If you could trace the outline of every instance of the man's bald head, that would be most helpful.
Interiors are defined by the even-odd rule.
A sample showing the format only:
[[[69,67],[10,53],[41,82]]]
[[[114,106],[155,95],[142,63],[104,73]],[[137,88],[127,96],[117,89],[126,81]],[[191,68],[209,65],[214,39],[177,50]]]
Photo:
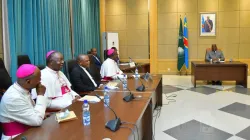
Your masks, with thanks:
[[[79,56],[78,54],[77,60],[78,64],[83,67],[86,68],[88,68],[90,63],[89,58],[89,56],[84,54],[80,54]]]

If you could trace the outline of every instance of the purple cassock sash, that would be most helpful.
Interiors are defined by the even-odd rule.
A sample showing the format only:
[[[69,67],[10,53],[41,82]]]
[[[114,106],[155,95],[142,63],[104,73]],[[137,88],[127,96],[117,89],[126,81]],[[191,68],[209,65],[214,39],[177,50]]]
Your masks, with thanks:
[[[22,124],[18,122],[9,122],[7,123],[2,123],[3,130],[3,134],[7,136],[11,136],[19,134],[24,132],[30,128],[30,126],[23,124]]]

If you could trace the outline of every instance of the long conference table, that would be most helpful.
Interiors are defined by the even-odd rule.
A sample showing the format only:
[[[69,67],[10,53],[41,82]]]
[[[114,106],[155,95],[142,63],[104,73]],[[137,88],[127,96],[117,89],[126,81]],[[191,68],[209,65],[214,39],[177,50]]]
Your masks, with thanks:
[[[150,73],[150,63],[137,63],[137,65],[139,73],[146,73],[146,72]],[[120,69],[125,73],[131,73],[132,70],[134,72],[136,68],[136,66],[129,67],[131,66],[127,63],[124,65],[124,63],[121,63],[119,66]]]
[[[152,75],[152,81],[147,81],[140,79],[130,78],[126,79],[128,80],[128,89],[125,91],[131,90],[132,93],[136,93],[151,94],[152,92],[152,96],[153,108],[155,108],[159,106],[162,106],[162,75],[160,74],[154,74],[156,75]],[[115,81],[119,82],[118,87],[118,89],[112,90],[110,91],[113,92],[124,92],[122,83],[118,80]],[[142,83],[145,87],[145,91],[142,92],[136,91],[136,88],[142,85]],[[96,90],[97,91],[102,91],[104,90],[104,86],[101,87]],[[130,76],[133,74],[129,73],[128,76]]]
[[[84,126],[82,123],[82,102],[76,102],[67,108],[71,111],[74,111],[78,119],[73,121],[65,122],[59,124],[55,119],[55,114],[44,120],[43,124],[39,127],[34,127],[28,130],[14,139],[20,140],[24,135],[28,140],[101,140],[105,138],[109,138],[113,140],[130,140],[137,139],[144,140],[152,140],[153,132],[152,120],[153,109],[158,106],[162,106],[162,75],[152,75],[153,81],[146,82],[145,80],[142,80],[147,89],[143,92],[136,91],[137,85],[140,85],[140,80],[132,79],[128,79],[128,87],[131,91],[137,98],[130,102],[123,101],[123,97],[129,94],[129,90],[123,90],[121,82],[118,86],[120,88],[110,92],[110,106],[116,113],[118,117],[120,117],[121,121],[128,122],[136,124],[137,128],[131,124],[122,124],[120,129],[115,132],[110,131],[109,129],[105,128],[105,123],[110,120],[115,118],[115,117],[112,111],[106,107],[104,107],[103,101],[96,103],[90,103],[91,123],[89,126]],[[94,96],[96,94],[103,95],[103,91],[101,86],[101,88],[87,94]],[[133,134],[131,131],[129,128],[133,129]]]

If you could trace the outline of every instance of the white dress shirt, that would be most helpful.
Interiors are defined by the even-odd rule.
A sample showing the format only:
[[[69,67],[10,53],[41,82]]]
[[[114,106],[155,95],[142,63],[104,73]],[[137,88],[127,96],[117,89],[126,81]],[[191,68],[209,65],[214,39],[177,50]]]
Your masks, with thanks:
[[[97,85],[94,80],[93,78],[86,69],[87,68],[85,68],[81,66],[80,66],[85,72],[88,76],[96,88],[97,86]]]
[[[102,78],[107,77],[113,77],[111,78],[116,79],[118,75],[123,74],[123,73],[119,68],[117,64],[113,59],[107,58],[103,63],[101,67],[100,73]]]
[[[46,88],[45,96],[49,98],[48,108],[60,109],[65,108],[70,105],[72,104],[72,100],[74,100],[76,95],[80,96],[78,94],[71,89],[71,85],[66,76],[60,71],[55,71],[51,69],[48,67],[44,68],[46,69],[41,70],[41,82]],[[70,90],[71,91],[67,93],[62,95],[62,91],[61,88],[63,85],[67,86]],[[37,94],[35,90],[32,90],[32,94],[33,98],[35,98]]]
[[[5,93],[2,98],[0,105],[0,122],[4,123],[17,122],[27,125],[32,126],[39,126],[42,124],[45,114],[45,112],[47,104],[47,98],[43,96],[39,95],[37,96],[36,105],[34,102],[31,98],[31,94],[26,90],[22,88],[19,84],[15,83],[5,92]],[[2,140],[6,140],[11,138],[9,136],[2,135]],[[17,135],[13,136],[12,137],[12,138],[16,136],[18,136]]]

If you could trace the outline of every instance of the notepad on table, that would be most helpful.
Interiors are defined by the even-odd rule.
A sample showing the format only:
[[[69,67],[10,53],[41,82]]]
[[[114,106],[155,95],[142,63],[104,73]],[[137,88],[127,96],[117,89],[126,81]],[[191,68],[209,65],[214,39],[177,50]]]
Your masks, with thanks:
[[[117,87],[118,83],[119,82],[115,82],[111,81],[105,85],[110,89],[115,89],[119,87]]]
[[[78,101],[82,101],[87,100],[89,102],[100,102],[100,99],[95,96],[93,96],[87,95],[83,97],[78,100]],[[102,99],[105,97],[101,96],[99,97]]]

